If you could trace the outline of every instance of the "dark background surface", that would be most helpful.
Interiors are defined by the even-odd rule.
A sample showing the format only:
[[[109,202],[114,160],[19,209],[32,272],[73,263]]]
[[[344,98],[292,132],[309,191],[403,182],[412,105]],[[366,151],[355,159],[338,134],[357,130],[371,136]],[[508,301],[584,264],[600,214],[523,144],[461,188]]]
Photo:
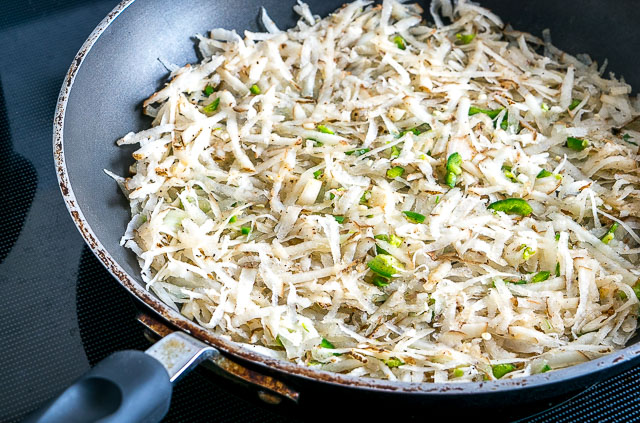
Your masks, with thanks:
[[[0,325],[4,332],[0,344],[0,421],[16,421],[74,380],[89,367],[115,350],[129,348],[143,349],[148,345],[140,326],[135,322],[136,304],[105,270],[85,246],[67,213],[57,186],[52,159],[51,128],[56,99],[65,74],[76,52],[94,27],[117,3],[113,0],[31,0],[0,0],[0,217],[0,286],[1,290]],[[639,2],[627,1],[606,2],[607,8],[597,27],[611,29],[611,34],[594,30],[595,15],[584,12],[603,5],[604,1],[564,1],[548,2],[548,15],[539,17],[540,25],[524,28],[537,33],[547,25],[552,27],[555,44],[577,54],[576,46],[587,44],[596,59],[610,58],[610,69],[623,74],[635,87],[640,86],[637,55],[621,55],[619,51],[640,52]],[[278,407],[270,407],[257,402],[253,393],[232,388],[199,369],[178,385],[167,421],[294,421],[310,415],[321,416],[324,421],[339,421],[339,410],[298,410],[293,417],[284,417]],[[527,421],[640,421],[639,369],[633,369],[591,388],[572,400]],[[491,416],[492,420],[524,418],[534,412],[529,409],[518,409],[517,404],[496,404],[496,415]],[[511,6],[512,20],[533,13],[532,0],[518,2],[518,9]],[[455,410],[435,410],[426,418],[455,417]],[[499,13],[506,0],[482,1]]]

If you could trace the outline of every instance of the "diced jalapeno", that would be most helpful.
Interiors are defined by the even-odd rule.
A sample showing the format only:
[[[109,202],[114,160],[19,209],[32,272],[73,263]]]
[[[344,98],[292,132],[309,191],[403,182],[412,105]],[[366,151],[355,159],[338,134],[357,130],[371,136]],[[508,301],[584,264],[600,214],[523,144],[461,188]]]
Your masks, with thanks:
[[[382,240],[388,243],[393,246],[397,247],[401,245],[403,241],[402,238],[392,234],[392,235],[383,234],[379,234],[374,236],[374,239],[381,240]]]
[[[237,221],[237,217],[234,215],[235,216],[231,216],[229,219],[229,223],[235,223]]]
[[[550,366],[547,364],[546,364],[540,369],[540,373],[544,373],[549,371],[552,370]]]
[[[540,282],[545,281],[550,277],[550,272],[548,271],[540,271],[532,277],[530,282],[532,283],[536,283]]]
[[[215,90],[213,86],[208,84],[203,91],[203,92],[207,97],[211,95]]]
[[[523,250],[522,256],[525,261],[529,260],[536,252],[536,251],[529,247],[525,245],[522,245],[522,252]]]
[[[335,347],[331,342],[324,338],[322,338],[320,345],[321,348],[331,349],[335,349]],[[338,356],[343,355],[340,353],[333,353],[334,356]]]
[[[361,197],[359,203],[362,204],[367,204],[370,198],[371,198],[371,194],[370,191],[365,191]]]
[[[315,147],[319,147],[325,145],[321,142],[316,140],[317,139],[311,138],[307,138],[307,140],[312,141],[313,141]]]
[[[396,35],[393,39],[393,41],[399,49],[404,50],[406,49],[406,45],[405,41],[403,37],[399,35]]]
[[[622,137],[623,141],[627,142],[628,143],[633,145],[638,146],[638,144],[632,141],[630,141],[631,137],[628,133],[625,133]]]
[[[640,299],[640,278],[632,287],[633,290],[637,298]]]
[[[404,268],[401,262],[394,257],[390,255],[384,254],[380,254],[375,257],[367,263],[367,266],[374,272],[384,277],[389,278],[395,276],[398,272]]]
[[[601,239],[603,243],[607,244],[612,240],[613,240],[615,236],[615,232],[619,226],[618,223],[614,223],[606,233]]]
[[[317,125],[317,130],[322,133],[329,134],[334,134],[334,131],[333,131],[324,125],[320,124],[321,125]]]
[[[567,147],[575,151],[581,151],[588,147],[589,143],[587,140],[573,137],[568,137],[566,142]]]
[[[334,218],[338,223],[342,224],[344,222],[345,218],[344,216],[334,216]]]
[[[313,173],[314,179],[320,179],[323,175],[323,171],[324,170],[320,169],[314,172]]]
[[[251,227],[246,226],[242,226],[241,229],[241,233],[244,235],[249,235],[251,231]]]
[[[404,362],[403,362],[399,359],[395,357],[392,357],[392,358],[385,360],[382,361],[390,368],[395,368],[405,364]]]
[[[250,92],[255,95],[257,95],[261,93],[261,89],[260,88],[257,84],[253,84],[250,88]]]
[[[462,167],[461,169],[462,159],[458,152],[454,152],[448,157],[446,165],[446,171],[447,169],[446,178],[446,184],[451,188],[455,187],[457,181],[457,177],[462,174]]]
[[[322,338],[320,345],[322,348],[333,349],[335,349],[335,347],[331,342],[324,338]]]
[[[360,156],[370,151],[370,149],[368,148],[363,148],[354,150],[346,151],[345,154],[347,155],[351,155]]]
[[[545,169],[543,169],[537,174],[536,178],[539,179],[546,178],[544,177],[552,176],[553,174]]]
[[[375,248],[376,252],[377,255],[384,254],[389,255],[390,253],[382,248],[378,245],[376,244]]]
[[[494,377],[498,379],[499,379],[506,375],[506,374],[516,370],[516,368],[513,364],[507,363],[503,364],[500,364],[492,366],[492,372]]]
[[[560,264],[558,261],[556,264],[555,270],[555,274],[558,278],[559,277],[561,273],[560,272]]]
[[[387,170],[386,175],[389,179],[394,179],[401,176],[404,172],[404,168],[399,166],[395,166]]]
[[[465,45],[470,43],[474,39],[476,35],[474,34],[468,34],[458,33],[457,32],[456,37],[460,44],[461,44]]]
[[[396,158],[400,156],[400,151],[395,145],[391,147],[390,160],[394,160]]]
[[[209,104],[210,105],[204,106],[203,111],[204,112],[208,115],[212,114],[213,113],[218,109],[220,101],[220,99],[219,97]]]
[[[390,281],[389,279],[379,275],[375,275],[372,279],[372,284],[379,287],[384,287],[389,285]]]
[[[480,113],[485,114],[491,118],[492,120],[496,118],[504,108],[492,109],[484,109],[473,106],[472,105],[469,109],[468,115],[471,116]],[[503,121],[505,120],[507,119],[503,119]]]
[[[518,198],[507,198],[509,199],[500,200],[489,204],[487,208],[492,210],[499,211],[509,214],[514,214],[522,216],[527,216],[531,214],[533,210],[526,200]]]
[[[569,110],[574,110],[582,101],[578,99],[573,99],[570,105],[569,106]]]
[[[410,211],[403,211],[402,213],[404,214],[406,218],[409,222],[418,224],[424,222],[426,218],[426,216],[422,215],[422,214]]]
[[[463,376],[464,374],[464,370],[460,368],[455,368],[452,374],[454,378],[458,378]]]
[[[513,182],[517,183],[518,181],[515,175],[512,171],[512,167],[504,165],[503,167],[502,165],[502,171],[505,176]]]

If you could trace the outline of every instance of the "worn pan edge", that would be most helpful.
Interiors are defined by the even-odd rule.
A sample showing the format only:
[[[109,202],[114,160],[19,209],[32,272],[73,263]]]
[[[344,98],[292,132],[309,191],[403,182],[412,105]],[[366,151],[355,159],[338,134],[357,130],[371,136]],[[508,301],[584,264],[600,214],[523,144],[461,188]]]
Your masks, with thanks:
[[[323,371],[268,357],[246,349],[239,344],[225,339],[208,331],[171,309],[146,290],[116,262],[102,245],[86,220],[77,202],[68,177],[64,151],[64,134],[65,114],[70,92],[76,77],[86,56],[102,34],[116,18],[136,0],[123,0],[98,24],[77,53],[67,73],[58,98],[53,125],[53,149],[56,171],[60,189],[69,212],[77,228],[87,244],[96,256],[121,285],[151,309],[180,329],[218,348],[225,353],[250,361],[267,370],[274,370],[291,376],[344,387],[391,392],[395,393],[426,394],[440,396],[471,394],[488,394],[509,391],[549,388],[560,383],[585,383],[583,378],[615,368],[620,369],[628,366],[640,356],[640,342],[595,360],[551,372],[521,378],[484,382],[459,383],[461,384],[393,382],[386,380],[362,378]]]

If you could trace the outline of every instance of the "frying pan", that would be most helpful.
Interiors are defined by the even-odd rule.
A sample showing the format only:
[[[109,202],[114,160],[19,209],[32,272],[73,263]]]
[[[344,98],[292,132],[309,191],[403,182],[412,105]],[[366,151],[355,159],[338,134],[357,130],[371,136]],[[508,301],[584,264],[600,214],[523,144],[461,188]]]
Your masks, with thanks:
[[[623,371],[639,361],[640,347],[636,336],[625,349],[593,361],[565,369],[518,379],[464,384],[404,383],[353,377],[325,372],[260,355],[222,337],[209,332],[165,305],[144,288],[140,278],[138,264],[133,254],[118,244],[130,217],[127,203],[112,180],[102,173],[104,168],[121,175],[127,174],[133,148],[116,147],[114,140],[129,132],[147,128],[151,123],[140,112],[141,100],[161,87],[168,73],[162,63],[186,64],[198,61],[192,36],[215,27],[258,31],[259,6],[264,6],[279,26],[283,29],[294,25],[293,0],[237,0],[230,2],[211,0],[124,0],[100,23],[79,51],[62,86],[54,121],[54,155],[61,190],[73,220],[90,248],[118,281],[174,332],[146,352],[124,351],[109,357],[31,417],[31,421],[157,421],[167,412],[173,383],[204,358],[233,374],[258,385],[273,394],[274,402],[281,396],[311,407],[319,407],[331,398],[331,406],[365,404],[368,409],[378,404],[392,404],[395,410],[474,409],[496,404],[520,404],[541,400],[581,388],[615,372]],[[485,0],[481,2],[517,28],[539,34],[543,28],[550,28],[556,45],[572,53],[589,52],[597,59],[610,58],[610,69],[624,75],[633,86],[640,85],[637,57],[627,54],[640,49],[640,33],[637,29],[638,14],[634,0],[610,2],[591,0],[562,1],[544,0],[509,2]],[[341,5],[344,0],[308,1],[314,13],[324,16]]]

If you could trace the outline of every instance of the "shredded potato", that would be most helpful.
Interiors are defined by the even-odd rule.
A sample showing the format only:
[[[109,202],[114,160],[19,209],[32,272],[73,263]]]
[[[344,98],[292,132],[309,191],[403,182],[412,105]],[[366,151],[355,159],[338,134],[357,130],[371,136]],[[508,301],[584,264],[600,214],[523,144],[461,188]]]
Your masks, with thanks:
[[[130,178],[117,178],[129,200],[133,217],[121,242],[139,256],[143,281],[162,301],[213,332],[275,357],[335,372],[410,382],[460,382],[525,376],[576,364],[622,348],[636,330],[639,303],[634,288],[639,275],[640,181],[637,160],[639,133],[624,127],[640,114],[628,84],[601,69],[585,55],[574,57],[555,48],[545,31],[543,39],[505,27],[496,15],[468,1],[434,1],[430,10],[435,27],[423,20],[420,6],[388,0],[379,5],[357,0],[321,20],[301,1],[294,8],[301,18],[294,28],[282,32],[262,9],[263,33],[212,30],[209,37],[198,36],[203,62],[172,71],[171,82],[144,102],[144,112],[154,118],[152,129],[126,135],[118,144],[139,144]]]

